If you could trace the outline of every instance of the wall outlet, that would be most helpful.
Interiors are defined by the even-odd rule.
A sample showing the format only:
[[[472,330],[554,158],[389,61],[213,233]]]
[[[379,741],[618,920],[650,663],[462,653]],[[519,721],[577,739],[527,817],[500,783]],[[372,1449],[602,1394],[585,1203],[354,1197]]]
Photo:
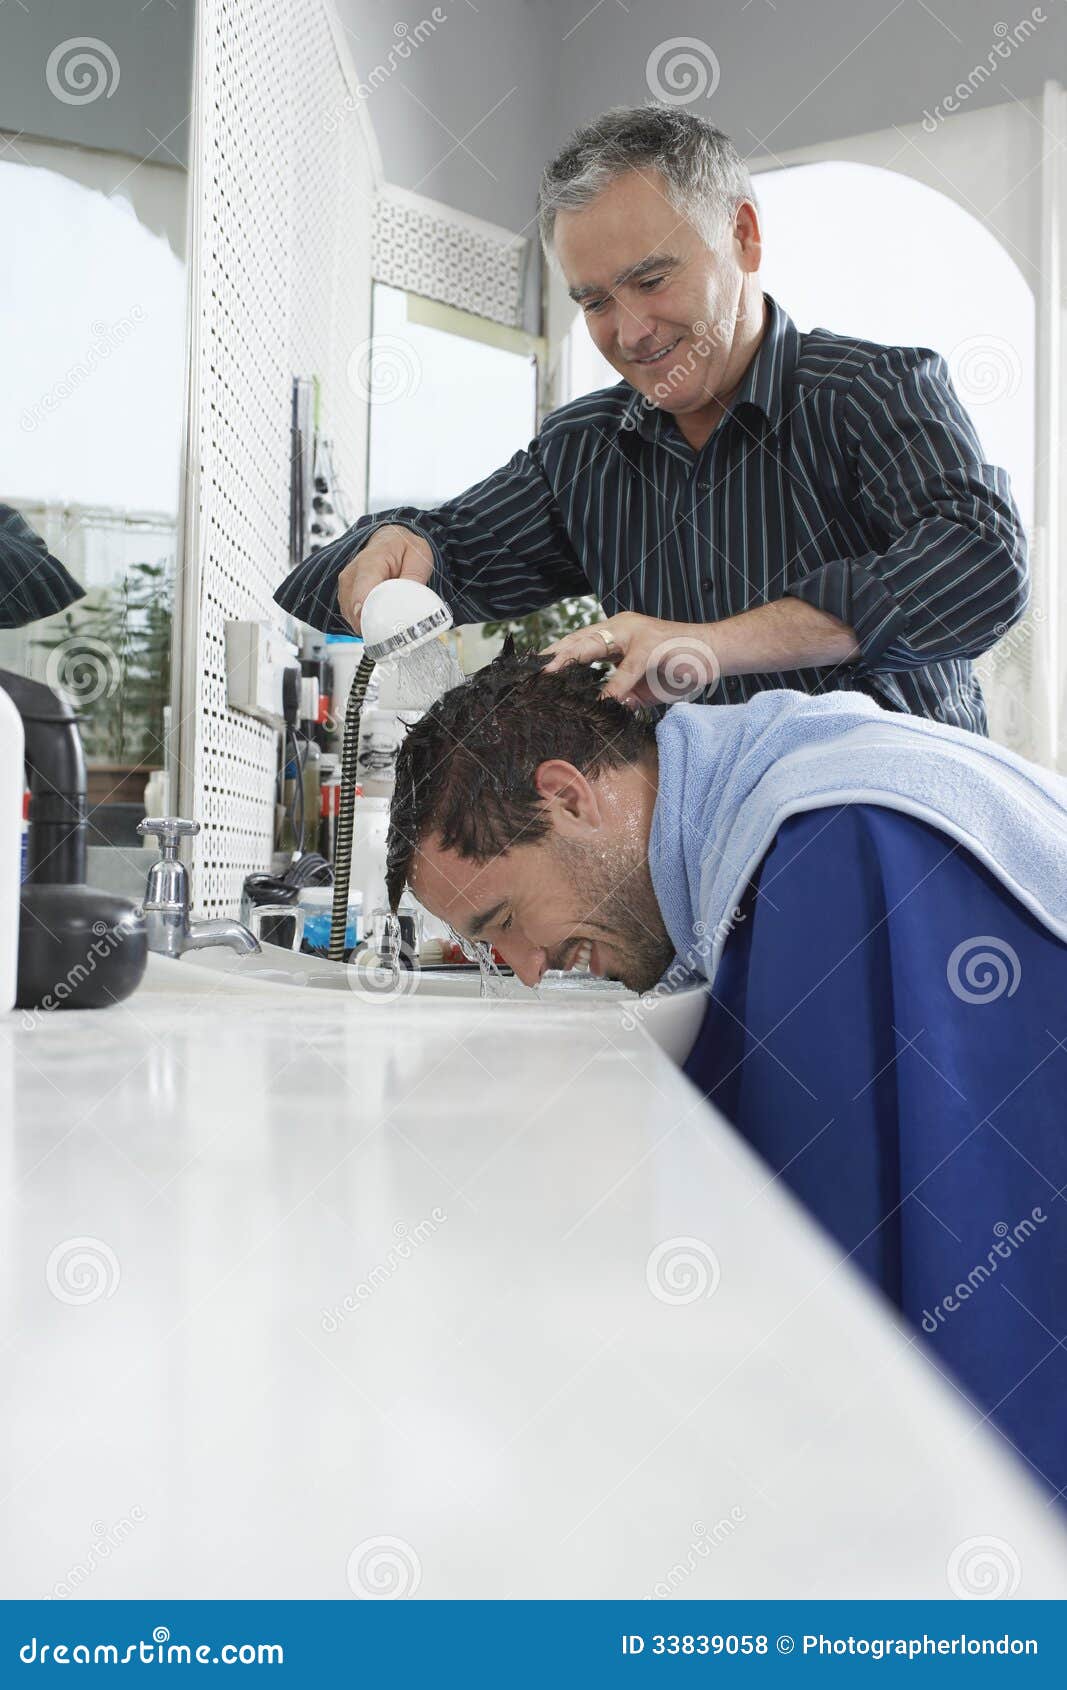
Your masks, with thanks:
[[[277,728],[284,727],[283,692],[283,675],[286,667],[297,661],[297,648],[283,637],[278,630],[263,622],[234,620],[225,622],[227,702],[230,707],[255,717]]]

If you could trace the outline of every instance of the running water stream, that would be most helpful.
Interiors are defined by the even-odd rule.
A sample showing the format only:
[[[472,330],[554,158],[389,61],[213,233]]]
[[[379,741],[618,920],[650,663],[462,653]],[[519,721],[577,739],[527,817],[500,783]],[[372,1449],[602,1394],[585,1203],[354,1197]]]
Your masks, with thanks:
[[[452,647],[438,639],[433,639],[411,651],[385,660],[392,670],[392,691],[395,709],[402,712],[425,712],[446,692],[463,681],[463,673]]]
[[[409,724],[433,705],[444,693],[463,681],[463,673],[451,644],[435,638],[423,645],[385,660],[379,667],[389,677],[391,705]],[[399,915],[393,912],[375,911],[374,918],[377,928],[369,954],[376,955],[381,965],[398,976],[402,966],[402,931]]]
[[[453,930],[453,936],[467,960],[478,964],[480,978],[480,995],[482,999],[503,999],[510,996],[507,977],[503,975],[492,955],[491,947],[483,942],[469,940]]]

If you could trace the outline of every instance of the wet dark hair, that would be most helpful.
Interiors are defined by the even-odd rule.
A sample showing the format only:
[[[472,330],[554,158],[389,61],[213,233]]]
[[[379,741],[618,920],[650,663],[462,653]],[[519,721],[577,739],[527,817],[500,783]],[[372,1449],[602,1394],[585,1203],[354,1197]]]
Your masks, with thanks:
[[[518,843],[533,843],[550,831],[534,778],[541,762],[559,757],[590,778],[609,768],[636,764],[654,748],[655,716],[601,696],[602,672],[577,663],[545,674],[546,657],[506,651],[495,661],[446,694],[410,729],[398,753],[387,845],[387,893],[394,910],[411,874],[412,861],[422,840],[435,833],[444,847],[469,860],[486,861]]]

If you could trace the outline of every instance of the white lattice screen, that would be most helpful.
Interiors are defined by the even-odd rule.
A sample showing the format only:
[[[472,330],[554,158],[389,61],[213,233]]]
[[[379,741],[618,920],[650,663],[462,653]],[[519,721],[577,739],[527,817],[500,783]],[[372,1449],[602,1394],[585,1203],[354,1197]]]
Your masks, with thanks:
[[[348,378],[350,359],[369,337],[372,276],[511,325],[521,325],[528,240],[381,182],[377,154],[344,42],[328,0],[283,0],[266,7],[249,0],[198,0],[190,191],[190,364],[174,744],[178,811],[202,823],[193,851],[193,895],[198,912],[235,913],[244,876],[269,864],[277,742],[272,729],[227,708],[223,624],[234,617],[283,624],[271,595],[288,569],[290,383],[295,374],[320,377],[322,430],[333,442],[336,468],[353,510],[361,509],[365,486],[367,407],[363,383]]]
[[[247,0],[198,0],[191,181],[190,304],[190,392],[184,510],[180,680],[175,741],[178,811],[202,822],[193,855],[193,889],[197,910],[210,914],[235,912],[244,875],[267,866],[271,849],[276,741],[271,729],[227,708],[223,624],[234,616],[282,624],[271,594],[287,571],[291,376],[318,374],[322,388],[322,428],[333,441],[338,472],[354,503],[362,497],[366,443],[366,406],[347,379],[348,358],[369,332],[374,166],[358,113],[350,108],[336,121],[349,89],[324,0],[292,0],[266,7]]]
[[[498,226],[462,215],[409,191],[383,185],[375,204],[373,243],[374,276],[378,281],[429,297],[510,326],[523,326],[523,285],[529,240]]]

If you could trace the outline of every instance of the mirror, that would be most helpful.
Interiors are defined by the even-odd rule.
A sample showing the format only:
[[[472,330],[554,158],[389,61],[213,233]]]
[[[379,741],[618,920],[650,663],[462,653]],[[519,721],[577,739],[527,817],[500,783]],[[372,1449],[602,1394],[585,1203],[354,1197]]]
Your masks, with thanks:
[[[376,281],[373,291],[373,333],[369,359],[349,372],[369,400],[369,459],[366,509],[370,514],[404,505],[431,510],[465,491],[527,446],[537,431],[537,342],[522,332]],[[482,666],[498,649],[505,631],[527,632],[536,648],[563,629],[556,626],[574,607],[553,606],[554,621],[541,612],[514,624],[467,625],[458,632],[458,654],[467,671]],[[589,620],[582,600],[578,619]]]
[[[89,774],[90,847],[135,845],[149,777],[163,769],[170,682],[171,622],[178,519],[185,369],[187,160],[194,16],[192,0],[131,11],[106,41],[85,36],[86,18],[76,0],[64,0],[43,10],[5,7],[0,27],[0,215],[12,236],[0,274],[0,332],[5,348],[5,402],[0,419],[0,665],[62,689],[78,709]],[[97,860],[89,875],[96,884],[112,883]]]

